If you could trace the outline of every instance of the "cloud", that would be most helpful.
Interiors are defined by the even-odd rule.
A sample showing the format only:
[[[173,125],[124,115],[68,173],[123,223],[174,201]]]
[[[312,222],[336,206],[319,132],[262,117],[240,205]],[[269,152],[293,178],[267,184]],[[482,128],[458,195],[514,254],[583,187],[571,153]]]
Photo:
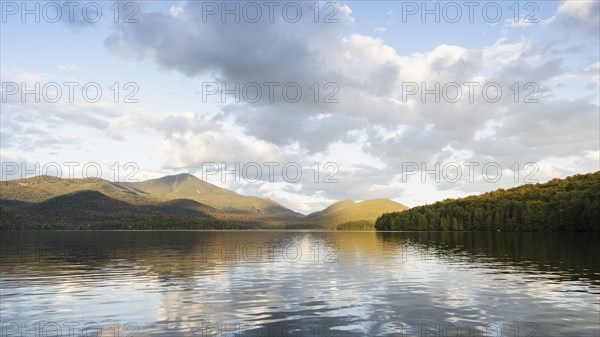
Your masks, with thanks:
[[[581,33],[586,33],[593,37],[597,38],[600,31],[600,2],[596,1],[589,1],[567,0],[561,3],[555,15],[544,22],[547,24],[556,27],[562,31],[570,34]]]
[[[327,55],[320,52],[320,49],[339,40],[339,35],[351,24],[350,11],[339,10],[337,17],[338,23],[323,23],[315,24],[312,17],[304,16],[297,22],[291,24],[289,16],[283,15],[279,7],[271,22],[266,14],[257,22],[250,22],[243,20],[239,23],[224,23],[219,15],[214,16],[206,14],[205,2],[194,1],[185,3],[176,10],[171,9],[169,13],[161,12],[140,13],[140,22],[135,25],[121,25],[117,31],[107,38],[106,45],[109,49],[119,49],[128,48],[139,55],[152,58],[164,68],[177,70],[189,76],[210,73],[217,74],[226,81],[254,81],[259,80],[284,81],[308,79],[319,79],[324,75],[320,64]],[[301,13],[310,13],[309,4],[301,3]],[[288,66],[291,59],[296,63],[295,67]]]
[[[518,112],[509,110],[521,107],[502,104],[492,105],[480,101],[473,104],[445,104],[442,108],[412,100],[406,103],[399,101],[403,83],[413,82],[426,84],[475,81],[483,84],[486,80],[498,82],[505,90],[516,81],[542,83],[564,73],[561,57],[543,59],[538,47],[525,38],[512,42],[505,37],[479,49],[468,49],[460,46],[443,44],[425,52],[401,55],[383,40],[355,33],[351,9],[340,10],[337,24],[316,24],[310,20],[303,20],[292,26],[277,15],[273,23],[262,20],[256,23],[225,24],[219,20],[204,21],[201,2],[188,2],[167,13],[158,12],[142,13],[143,18],[139,25],[121,26],[105,43],[110,48],[125,46],[141,56],[151,58],[163,68],[176,70],[190,77],[209,74],[226,83],[273,80],[284,82],[291,81],[306,85],[313,82],[322,83],[333,80],[339,87],[339,104],[315,104],[309,95],[296,104],[286,103],[280,96],[273,102],[260,102],[256,104],[228,104],[223,110],[223,116],[232,120],[249,136],[279,146],[298,144],[311,153],[325,151],[330,143],[347,140],[353,131],[381,126],[393,128],[406,125],[406,133],[401,143],[425,137],[416,148],[432,156],[448,144],[457,143],[468,147],[468,141],[492,119],[507,119],[507,126]],[[557,16],[574,15],[569,2],[559,8]],[[315,115],[330,115],[327,119],[316,120]],[[423,128],[432,123],[434,128],[428,131]],[[280,128],[291,124],[293,128]],[[468,117],[469,123],[462,123]]]
[[[202,168],[205,163],[214,162],[219,163],[223,162],[232,163],[239,162],[245,164],[259,160],[272,161],[277,159],[277,147],[271,144],[246,135],[232,132],[227,126],[221,123],[205,119],[188,119],[189,127],[185,129],[173,129],[173,120],[167,121],[174,117],[167,117],[154,125],[166,135],[160,148],[167,159],[165,163],[165,168],[173,169]]]
[[[309,3],[299,2],[304,15],[295,24],[281,16],[281,2],[271,23],[265,11],[260,21],[253,23],[242,17],[240,22],[232,22],[233,16],[206,15],[206,2],[184,1],[171,6],[140,6],[139,24],[115,24],[104,42],[107,49],[129,61],[145,60],[161,74],[175,73],[196,89],[202,87],[202,81],[211,81],[229,88],[254,82],[261,84],[266,97],[265,82],[279,82],[273,100],[262,99],[257,102],[235,101],[230,96],[220,105],[220,93],[210,97],[216,104],[177,102],[177,108],[166,111],[147,106],[121,108],[105,102],[92,105],[7,104],[2,116],[2,141],[13,149],[25,150],[43,144],[54,149],[78,142],[90,134],[129,141],[134,133],[153,141],[146,151],[154,153],[161,169],[149,170],[154,177],[159,170],[200,172],[203,163],[299,162],[307,173],[296,183],[283,182],[280,171],[274,184],[263,180],[253,184],[227,184],[229,188],[257,195],[263,193],[289,205],[304,203],[303,211],[342,198],[362,199],[384,197],[408,198],[416,203],[425,201],[438,190],[445,196],[484,190],[494,187],[480,180],[472,184],[407,184],[401,181],[403,162],[432,163],[454,161],[498,162],[505,170],[516,161],[542,163],[543,177],[577,171],[572,167],[591,168],[598,152],[597,105],[598,62],[594,45],[586,42],[587,36],[567,41],[557,36],[529,33],[559,29],[570,34],[596,34],[597,4],[586,2],[563,2],[553,18],[536,28],[514,30],[518,35],[499,33],[500,38],[488,42],[470,41],[437,44],[433,47],[400,52],[403,41],[381,39],[387,25],[365,32],[360,30],[350,7],[338,5],[334,23],[316,22]],[[463,98],[457,102],[435,101],[432,94],[406,96],[406,83],[429,89],[455,82],[462,88]],[[314,162],[339,164],[338,184],[314,183],[310,168]],[[488,102],[482,95],[482,86],[490,81],[502,87],[502,97],[496,102]],[[281,92],[283,85],[292,82],[301,86],[303,94],[297,102],[289,102]],[[53,76],[19,70],[20,76],[28,81],[49,81]],[[465,82],[477,82],[473,101],[467,100]],[[529,94],[539,102],[531,104],[522,102]],[[321,21],[331,12],[322,10],[319,14]],[[323,102],[329,94],[335,99],[331,102]],[[515,103],[515,88],[519,88],[519,98]],[[559,164],[560,159],[576,164]],[[67,64],[60,69],[75,69]]]

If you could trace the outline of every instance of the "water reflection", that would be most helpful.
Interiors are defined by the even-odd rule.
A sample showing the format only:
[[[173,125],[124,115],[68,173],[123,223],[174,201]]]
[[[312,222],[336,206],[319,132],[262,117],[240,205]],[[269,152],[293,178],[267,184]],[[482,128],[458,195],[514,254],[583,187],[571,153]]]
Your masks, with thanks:
[[[474,262],[483,263],[488,262],[508,268],[513,267],[522,267],[521,271],[525,272],[530,271],[535,274],[542,272],[556,272],[556,276],[561,276],[569,280],[582,280],[589,281],[596,285],[600,285],[600,257],[599,240],[597,236],[586,233],[532,233],[528,232],[518,233],[496,232],[381,232],[376,234],[384,244],[399,248],[404,260],[411,259],[418,259],[422,262],[434,261],[443,262]]]
[[[125,336],[138,326],[136,336],[417,336],[428,334],[474,336],[560,336],[598,336],[600,273],[597,238],[583,234],[491,233],[405,233],[256,231],[252,232],[100,232],[4,232],[2,236],[1,294],[2,334],[19,336],[18,332],[39,330],[50,323],[59,324],[65,337],[69,324],[78,324],[71,330],[95,335],[112,336],[117,329]],[[85,324],[90,322],[98,325],[93,329]]]

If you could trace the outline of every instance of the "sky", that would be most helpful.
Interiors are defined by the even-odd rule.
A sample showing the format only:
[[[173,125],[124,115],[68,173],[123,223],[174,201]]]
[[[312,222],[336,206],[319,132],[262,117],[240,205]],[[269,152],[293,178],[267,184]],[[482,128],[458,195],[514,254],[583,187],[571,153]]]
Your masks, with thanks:
[[[343,1],[229,2],[217,1],[1,1],[0,63],[1,91],[0,159],[3,180],[46,174],[64,178],[101,177],[113,181],[143,180],[186,172],[242,194],[268,197],[293,210],[308,214],[341,199],[388,198],[412,206],[600,170],[600,3],[596,1]]]

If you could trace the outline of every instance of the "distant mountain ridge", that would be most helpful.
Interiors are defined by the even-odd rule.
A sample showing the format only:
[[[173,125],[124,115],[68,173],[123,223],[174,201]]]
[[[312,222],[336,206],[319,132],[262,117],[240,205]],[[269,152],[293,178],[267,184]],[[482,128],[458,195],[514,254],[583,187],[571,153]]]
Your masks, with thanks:
[[[237,229],[244,228],[239,224],[213,218],[209,215],[201,213],[190,216],[162,209],[162,204],[154,206],[144,205],[135,205],[109,197],[97,191],[84,190],[61,195],[38,203],[18,202],[10,200],[0,200],[0,229],[101,229],[105,230],[110,229],[116,230],[131,229],[137,230],[146,229]]]
[[[395,212],[400,212],[408,209],[408,207],[389,199],[376,199],[366,200],[358,203],[348,199],[346,199],[333,204],[321,211],[312,213],[303,218],[303,221],[322,225],[335,226],[347,222],[365,220],[370,221],[374,223],[376,219],[384,213]]]
[[[209,206],[226,212],[237,213],[259,213],[264,216],[280,219],[299,218],[303,215],[286,208],[269,199],[260,198],[251,196],[243,196],[234,192],[214,185],[206,182],[190,174],[185,173],[183,174],[173,175],[141,182],[129,183],[121,183],[123,186],[157,197],[162,200],[185,199],[190,199]]]
[[[0,182],[0,229],[229,229],[264,228],[367,230],[374,228],[381,230],[495,230],[529,231],[534,230],[565,231],[598,231],[600,220],[600,171],[550,181],[546,183],[525,185],[506,190],[501,189],[476,196],[439,202],[410,209],[403,205],[388,199],[375,199],[358,202],[346,199],[335,203],[324,209],[305,216],[284,207],[271,200],[252,196],[244,196],[208,183],[188,174],[169,176],[137,183],[115,183],[100,179],[83,179],[65,180],[52,177],[35,177],[26,179]]]
[[[75,179],[64,179],[48,176],[37,176],[24,179],[13,180],[0,182],[0,199],[7,200],[14,200],[30,202],[41,202],[62,195],[75,192],[87,190],[96,191],[112,198],[134,204],[151,204],[159,201],[146,193],[128,187],[120,183],[116,183],[97,178]]]
[[[307,223],[323,225],[322,228],[333,228],[340,223],[353,220],[366,220],[373,221],[384,212],[401,211],[408,207],[387,199],[377,199],[360,202],[345,200],[335,203],[323,210],[307,216],[289,209],[269,199],[242,195],[206,182],[190,174],[184,173],[140,182],[128,183],[112,182],[97,178],[87,179],[63,179],[41,176],[26,179],[1,182],[0,197],[0,228],[12,228],[53,226],[58,223],[65,228],[80,226],[79,222],[84,222],[95,228],[101,228],[104,223],[118,227],[118,221],[133,223],[136,229],[171,227],[167,222],[177,221],[192,229],[195,223],[202,228],[224,226],[232,229],[232,223],[245,227],[278,227],[291,223]]]

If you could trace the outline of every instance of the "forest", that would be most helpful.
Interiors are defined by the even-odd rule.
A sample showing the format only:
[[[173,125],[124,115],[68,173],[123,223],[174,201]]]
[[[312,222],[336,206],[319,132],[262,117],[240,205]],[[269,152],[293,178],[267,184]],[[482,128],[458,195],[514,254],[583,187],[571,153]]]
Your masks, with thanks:
[[[544,184],[531,184],[505,190],[501,189],[476,196],[472,196],[460,199],[449,199],[429,205],[420,206],[401,212],[385,213],[376,220],[375,229],[382,231],[543,231],[598,231],[600,227],[600,171],[590,174],[576,175],[562,179],[554,179]]]

